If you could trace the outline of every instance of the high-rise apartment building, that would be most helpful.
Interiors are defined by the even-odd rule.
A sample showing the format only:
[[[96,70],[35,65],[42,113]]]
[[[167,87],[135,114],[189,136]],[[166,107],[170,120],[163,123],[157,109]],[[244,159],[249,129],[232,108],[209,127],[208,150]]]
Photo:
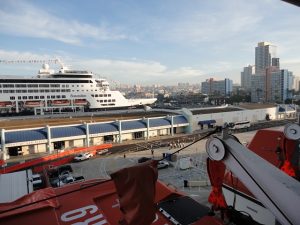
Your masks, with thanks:
[[[296,92],[300,90],[300,87],[299,89],[300,85],[299,87],[300,81],[300,77],[296,76],[294,76],[294,83],[293,88]]]
[[[244,67],[243,71],[241,73],[241,87],[247,91],[250,91],[251,89],[251,77],[255,72],[255,66],[249,65],[246,67]]]
[[[265,75],[261,75],[254,74],[251,78],[251,101],[254,102],[262,102],[266,101],[266,77]]]
[[[252,86],[251,89],[251,102],[283,102],[287,99],[292,98],[292,90],[294,81],[294,77],[291,72],[285,69],[279,70],[274,67],[270,67],[267,71],[267,75],[253,75],[251,79]]]
[[[272,66],[278,68],[279,70],[280,66],[280,63],[279,58],[272,58]]]
[[[255,49],[255,74],[259,75],[263,75],[266,74],[266,69],[273,65],[274,63],[274,66],[277,65],[279,66],[279,58],[276,57],[276,53],[277,47],[268,42],[259,42],[257,47]],[[273,58],[277,58],[275,59],[273,61]]]
[[[274,66],[270,66],[270,67],[266,69],[266,72],[265,77],[266,75],[265,84],[265,93],[266,93],[265,97],[265,101],[270,102],[270,101],[272,102],[274,101],[273,97],[272,88],[273,90],[273,85],[276,85],[276,83],[273,83],[272,80],[273,76],[278,72],[280,72],[280,69],[278,67]],[[278,85],[280,85],[279,82]]]
[[[284,69],[274,72],[272,72],[271,83],[271,101],[276,102],[283,102],[287,99],[292,97],[292,92],[294,78],[293,77],[292,72],[291,72],[286,69]]]
[[[204,82],[201,83],[201,90],[203,94],[214,95],[226,96],[231,95],[232,91],[233,81],[227,78],[226,78],[223,80],[214,80],[212,77]]]
[[[286,69],[280,69],[280,60],[276,56],[276,46],[268,42],[259,42],[257,47],[255,47],[255,74],[250,75],[251,85],[251,102],[283,102],[287,99],[292,98],[292,90],[296,89],[295,85],[295,78],[292,73]],[[247,82],[246,78],[248,78],[247,73],[251,74],[250,68],[245,67],[243,72],[241,74],[241,78],[242,86],[247,87]],[[297,87],[299,90],[299,81]]]

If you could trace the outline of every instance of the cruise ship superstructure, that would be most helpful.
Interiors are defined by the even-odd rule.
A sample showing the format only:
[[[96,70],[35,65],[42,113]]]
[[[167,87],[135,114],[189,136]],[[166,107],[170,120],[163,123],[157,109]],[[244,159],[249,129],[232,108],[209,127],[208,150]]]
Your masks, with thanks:
[[[113,108],[123,108],[151,104],[155,102],[157,98],[133,99],[127,99],[118,91],[114,91],[110,90],[108,81],[102,78],[98,78],[91,72],[79,70],[73,70],[63,65],[57,73],[50,69],[48,64],[44,64],[35,78],[24,78],[8,76],[0,78],[0,110],[3,112],[14,112],[19,113],[25,111],[36,109],[44,111],[57,108],[61,109],[66,108],[72,109],[83,108],[90,110]]]

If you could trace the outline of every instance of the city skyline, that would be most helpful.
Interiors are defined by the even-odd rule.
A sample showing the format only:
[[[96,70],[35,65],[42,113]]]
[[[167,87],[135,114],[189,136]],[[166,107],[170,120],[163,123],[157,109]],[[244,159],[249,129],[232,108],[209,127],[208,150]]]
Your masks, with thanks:
[[[291,70],[295,76],[300,76],[300,48],[299,41],[300,31],[296,29],[300,20],[299,8],[281,1],[269,0],[257,0],[249,2],[245,0],[221,1],[217,3],[209,1],[191,1],[187,2],[173,1],[119,1],[89,1],[83,5],[81,1],[1,1],[0,6],[0,40],[2,44],[0,48],[0,60],[32,60],[60,58],[66,63],[78,69],[87,69],[120,83],[149,85],[159,83],[166,85],[173,85],[181,82],[200,83],[211,77],[219,79],[229,78],[236,83],[240,83],[240,71],[249,64],[254,65],[254,48],[258,42],[267,41],[277,46],[281,68]],[[41,65],[35,64],[5,64],[1,63],[0,75],[13,74],[34,76]]]

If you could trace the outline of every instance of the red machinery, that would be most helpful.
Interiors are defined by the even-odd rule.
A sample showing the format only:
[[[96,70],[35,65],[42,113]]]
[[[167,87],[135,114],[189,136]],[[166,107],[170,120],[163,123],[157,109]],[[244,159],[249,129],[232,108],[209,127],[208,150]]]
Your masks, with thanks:
[[[221,136],[212,137],[207,141],[206,148],[210,159],[208,161],[208,172],[213,187],[213,191],[210,196],[209,201],[214,204],[214,208],[224,208],[230,205],[234,208],[235,212],[239,212],[246,217],[252,218],[260,224],[275,224],[276,220],[283,224],[300,224],[299,205],[300,207],[300,183],[296,178],[299,171],[299,150],[300,128],[297,124],[290,124],[285,127],[284,131],[260,130],[256,135],[247,148],[238,141],[236,137],[228,134],[226,129],[224,129]],[[222,197],[222,190],[224,192],[226,203]]]

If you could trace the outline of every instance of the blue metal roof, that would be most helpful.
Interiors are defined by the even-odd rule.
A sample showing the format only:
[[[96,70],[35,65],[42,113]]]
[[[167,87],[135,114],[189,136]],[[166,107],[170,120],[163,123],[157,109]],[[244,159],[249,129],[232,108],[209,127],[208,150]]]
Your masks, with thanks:
[[[149,122],[149,126],[152,127],[166,126],[170,126],[171,124],[172,123],[168,120],[164,118],[159,118],[157,119],[150,119]]]
[[[187,119],[183,116],[177,116],[173,118],[173,122],[175,126],[176,125],[184,124],[188,123]]]
[[[83,125],[78,125],[80,126],[61,127],[59,127],[51,128],[51,138],[57,138],[64,137],[77,136],[86,135],[85,128],[85,126]]]
[[[5,143],[9,144],[10,143],[24,142],[28,141],[43,140],[47,140],[47,128],[42,128],[34,130],[12,131],[5,131]],[[82,123],[82,125],[62,127],[51,127],[51,138],[61,138],[75,136],[82,136],[86,135],[86,127]],[[118,132],[118,122],[111,122],[112,123],[89,124],[89,133],[92,134],[105,133]],[[132,121],[121,121],[122,130],[128,130],[143,129],[147,128],[147,122],[143,120],[136,120]],[[171,126],[170,118],[149,118],[149,127]],[[174,116],[173,123],[174,121],[174,125],[186,124],[188,122],[184,116]]]
[[[147,127],[146,123],[140,120],[136,120],[138,121],[127,121],[121,122],[121,129],[123,130],[127,130],[142,129],[147,128]]]
[[[46,130],[44,127],[43,129],[31,130],[16,131],[6,132],[5,135],[5,143],[9,143],[24,142],[29,141],[42,140],[47,139],[47,135]]]
[[[100,124],[93,124],[89,125],[89,130],[90,134],[102,133],[113,132],[118,132],[118,126],[116,124],[112,123],[102,123]]]

